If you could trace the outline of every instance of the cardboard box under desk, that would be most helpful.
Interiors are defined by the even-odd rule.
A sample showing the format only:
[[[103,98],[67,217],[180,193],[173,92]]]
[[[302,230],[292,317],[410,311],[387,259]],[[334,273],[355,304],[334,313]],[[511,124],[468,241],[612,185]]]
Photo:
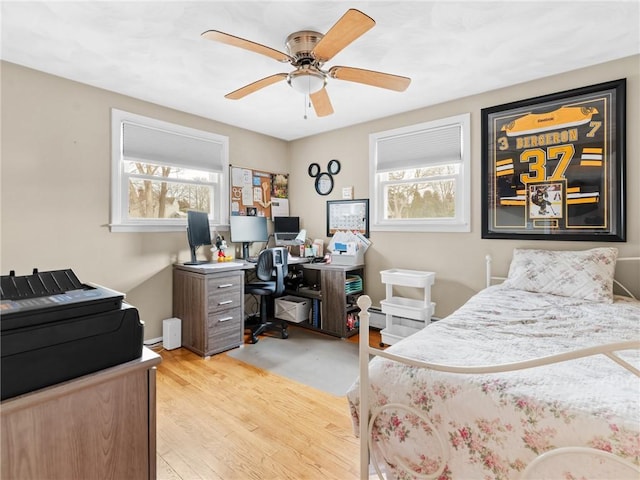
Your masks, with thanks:
[[[312,299],[292,296],[284,296],[275,299],[275,310],[274,315],[276,318],[296,323],[300,323],[309,320],[309,314],[311,306],[311,300]]]

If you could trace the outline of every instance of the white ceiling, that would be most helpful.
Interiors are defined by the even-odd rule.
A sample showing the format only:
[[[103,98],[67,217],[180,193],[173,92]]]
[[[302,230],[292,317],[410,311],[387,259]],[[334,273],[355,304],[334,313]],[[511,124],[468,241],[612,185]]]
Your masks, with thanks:
[[[1,1],[1,56],[3,60],[286,140],[291,140],[595,64],[640,53],[640,0],[612,1],[400,1],[288,1],[284,2],[208,1],[129,1],[31,1]],[[201,38],[202,31],[216,29],[286,52],[284,41],[294,31],[308,29],[325,33],[348,8],[357,8],[373,18],[377,25],[339,53],[324,66],[343,65],[386,72],[413,78],[410,87],[403,93],[332,79],[326,87],[336,113],[319,119],[308,107],[306,121],[304,96],[292,90],[285,82],[276,83],[240,100],[226,100],[223,95],[261,78],[293,69],[265,56]]]

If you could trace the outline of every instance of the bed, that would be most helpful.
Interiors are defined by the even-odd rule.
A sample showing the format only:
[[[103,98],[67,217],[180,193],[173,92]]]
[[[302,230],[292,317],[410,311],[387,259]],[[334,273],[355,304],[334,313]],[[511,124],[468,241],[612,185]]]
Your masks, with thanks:
[[[355,433],[361,437],[361,478],[366,479],[374,471],[380,478],[411,479],[622,479],[638,479],[640,472],[640,302],[630,296],[613,295],[615,263],[640,259],[617,259],[616,248],[598,248],[576,252],[515,249],[506,281],[486,287],[450,316],[434,323],[383,351],[369,346],[366,334],[360,338],[360,376],[347,394]],[[369,297],[359,298],[361,331],[368,331]]]

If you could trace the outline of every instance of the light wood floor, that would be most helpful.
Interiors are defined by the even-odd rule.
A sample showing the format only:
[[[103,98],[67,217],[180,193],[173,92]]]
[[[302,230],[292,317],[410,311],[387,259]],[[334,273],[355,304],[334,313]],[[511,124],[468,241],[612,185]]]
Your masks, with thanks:
[[[204,359],[183,348],[160,353],[164,361],[158,366],[157,385],[157,441],[158,479],[205,479],[209,480],[250,479],[328,479],[343,480],[358,479],[358,439],[353,435],[346,397],[334,396],[254,367],[222,354]],[[371,345],[377,345],[380,335],[372,332]],[[347,341],[358,341],[356,336]]]

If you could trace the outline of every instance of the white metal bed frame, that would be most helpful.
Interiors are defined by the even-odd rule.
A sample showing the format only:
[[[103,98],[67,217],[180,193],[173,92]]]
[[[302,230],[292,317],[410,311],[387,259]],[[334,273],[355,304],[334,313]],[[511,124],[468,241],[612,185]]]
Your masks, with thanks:
[[[439,434],[437,429],[426,417],[423,413],[404,404],[391,403],[370,411],[369,392],[370,388],[368,364],[371,356],[380,356],[387,359],[416,367],[431,369],[437,371],[462,374],[481,374],[505,372],[532,368],[597,355],[604,355],[640,378],[640,370],[619,357],[616,352],[640,348],[640,341],[636,340],[612,343],[539,358],[525,361],[493,365],[470,367],[453,366],[423,362],[394,354],[369,346],[369,339],[367,333],[369,329],[369,309],[372,303],[369,296],[363,295],[356,301],[361,310],[360,317],[360,332],[366,332],[359,335],[359,400],[360,480],[370,479],[369,465],[372,464],[379,479],[385,480],[372,447],[372,431],[376,418],[386,409],[401,409],[409,411],[416,415],[430,427],[438,441],[441,451],[439,468],[432,474],[419,474],[414,472],[401,459],[395,458],[393,462],[419,479],[428,480],[437,479],[445,469],[449,458],[447,444]],[[627,460],[604,451],[585,447],[563,447],[545,452],[534,459],[521,473],[520,480],[533,479],[534,472],[540,465],[557,457],[579,454],[587,454],[598,457],[603,461],[615,462],[628,471],[630,480],[637,480],[640,476],[640,468]],[[491,255],[486,255],[486,287],[490,286],[494,280],[503,280],[506,278],[493,276],[491,270],[492,262]],[[623,285],[614,279],[615,284],[631,297],[636,297]],[[640,257],[617,258],[617,261],[639,261]]]

